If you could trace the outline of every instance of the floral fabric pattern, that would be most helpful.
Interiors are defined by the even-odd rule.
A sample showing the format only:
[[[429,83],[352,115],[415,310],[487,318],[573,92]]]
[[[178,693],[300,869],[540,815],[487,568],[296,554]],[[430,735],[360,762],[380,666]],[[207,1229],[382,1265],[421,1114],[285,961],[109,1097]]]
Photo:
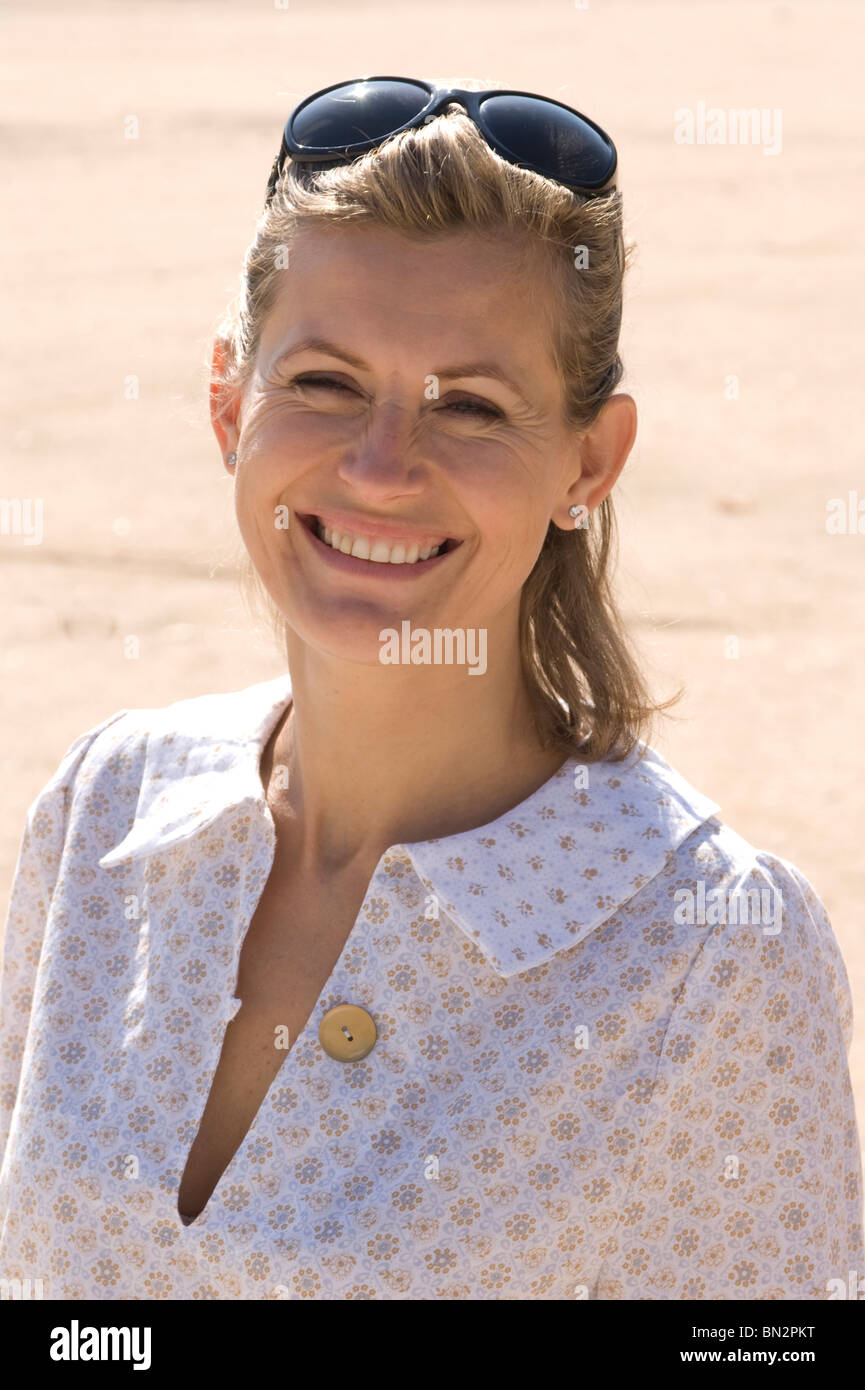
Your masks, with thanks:
[[[566,764],[527,800],[486,826],[442,839],[390,847],[381,857],[338,963],[203,1213],[187,1227],[177,1212],[178,1186],[215,1072],[226,1026],[241,1005],[234,995],[241,944],[272,867],[276,833],[259,774],[260,754],[291,697],[287,675],[234,693],[202,696],[155,710],[120,710],[77,739],[29,810],[14,879],[0,986],[0,1280],[42,1280],[47,1299],[825,1299],[864,1271],[860,1146],[846,1054],[852,1037],[851,993],[837,941],[817,893],[793,864],[751,846],[718,818],[719,806],[695,790],[652,749],[623,763]],[[363,1060],[344,1064],[323,1051],[317,1031],[324,1012],[346,1001],[373,1015],[378,1041]],[[777,908],[771,921],[741,913],[742,902]]]

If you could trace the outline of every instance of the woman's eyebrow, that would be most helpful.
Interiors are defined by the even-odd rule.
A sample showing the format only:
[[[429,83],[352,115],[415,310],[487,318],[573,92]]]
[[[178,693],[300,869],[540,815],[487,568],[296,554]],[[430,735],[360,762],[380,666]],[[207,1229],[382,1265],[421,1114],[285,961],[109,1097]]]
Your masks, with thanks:
[[[298,354],[305,351],[316,351],[342,359],[359,370],[369,370],[368,364],[361,358],[352,353],[347,349],[321,337],[309,336],[304,338],[280,354],[274,361],[273,366],[279,366],[285,361]]]
[[[477,361],[459,364],[433,371],[428,374],[442,380],[448,380],[483,377],[498,381],[509,389],[528,410],[532,406],[513,381],[496,363]],[[286,361],[304,351],[317,351],[340,359],[359,370],[370,371],[370,366],[366,361],[342,346],[327,339],[315,336],[307,336],[285,351],[274,361],[273,366],[278,367]]]

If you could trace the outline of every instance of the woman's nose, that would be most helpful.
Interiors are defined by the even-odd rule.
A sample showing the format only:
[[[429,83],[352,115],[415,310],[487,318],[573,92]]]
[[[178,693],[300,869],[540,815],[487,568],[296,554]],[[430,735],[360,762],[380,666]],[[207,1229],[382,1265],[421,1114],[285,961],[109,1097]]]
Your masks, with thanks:
[[[394,401],[370,410],[358,435],[346,448],[340,461],[339,472],[344,481],[382,496],[390,494],[405,495],[422,491],[424,486],[424,465],[418,450],[418,433],[413,411],[408,407]]]

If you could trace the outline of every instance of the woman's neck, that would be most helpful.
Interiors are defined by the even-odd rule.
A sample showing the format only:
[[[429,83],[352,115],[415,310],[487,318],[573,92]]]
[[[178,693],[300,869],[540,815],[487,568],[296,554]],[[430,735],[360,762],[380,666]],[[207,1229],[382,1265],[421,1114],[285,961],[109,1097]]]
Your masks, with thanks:
[[[300,673],[292,672],[292,703],[272,735],[261,761],[262,777],[278,828],[282,851],[297,863],[334,873],[357,862],[374,864],[390,845],[440,838],[489,823],[526,799],[566,761],[560,748],[543,748],[533,723],[528,693],[518,672],[506,683],[471,679],[464,670],[409,670],[365,683],[362,679],[313,681],[308,665],[302,662]]]

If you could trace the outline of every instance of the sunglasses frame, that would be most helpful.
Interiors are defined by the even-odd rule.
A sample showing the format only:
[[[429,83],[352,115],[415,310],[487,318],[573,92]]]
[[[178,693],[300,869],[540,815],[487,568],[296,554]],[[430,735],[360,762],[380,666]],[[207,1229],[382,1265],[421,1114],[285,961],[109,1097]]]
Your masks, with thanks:
[[[490,89],[476,92],[456,87],[442,87],[426,80],[396,76],[379,75],[339,81],[308,96],[293,109],[284,127],[281,146],[273,165],[268,183],[265,207],[270,202],[286,160],[290,156],[294,162],[340,163],[376,147],[393,136],[421,126],[452,102],[460,104],[491,147],[506,161],[518,167],[527,169],[584,195],[594,196],[613,191],[618,159],[616,148],[610,136],[596,123],[574,108],[545,96],[515,89]],[[481,103],[492,96],[512,96],[525,97],[566,111],[586,124],[609,148],[611,164],[602,180],[578,184],[564,180],[541,165],[519,159],[490,132],[481,113]],[[428,101],[415,117],[385,135],[324,150],[313,150],[296,140],[293,133],[295,118],[312,102],[340,88],[375,82],[402,82],[428,91]]]

